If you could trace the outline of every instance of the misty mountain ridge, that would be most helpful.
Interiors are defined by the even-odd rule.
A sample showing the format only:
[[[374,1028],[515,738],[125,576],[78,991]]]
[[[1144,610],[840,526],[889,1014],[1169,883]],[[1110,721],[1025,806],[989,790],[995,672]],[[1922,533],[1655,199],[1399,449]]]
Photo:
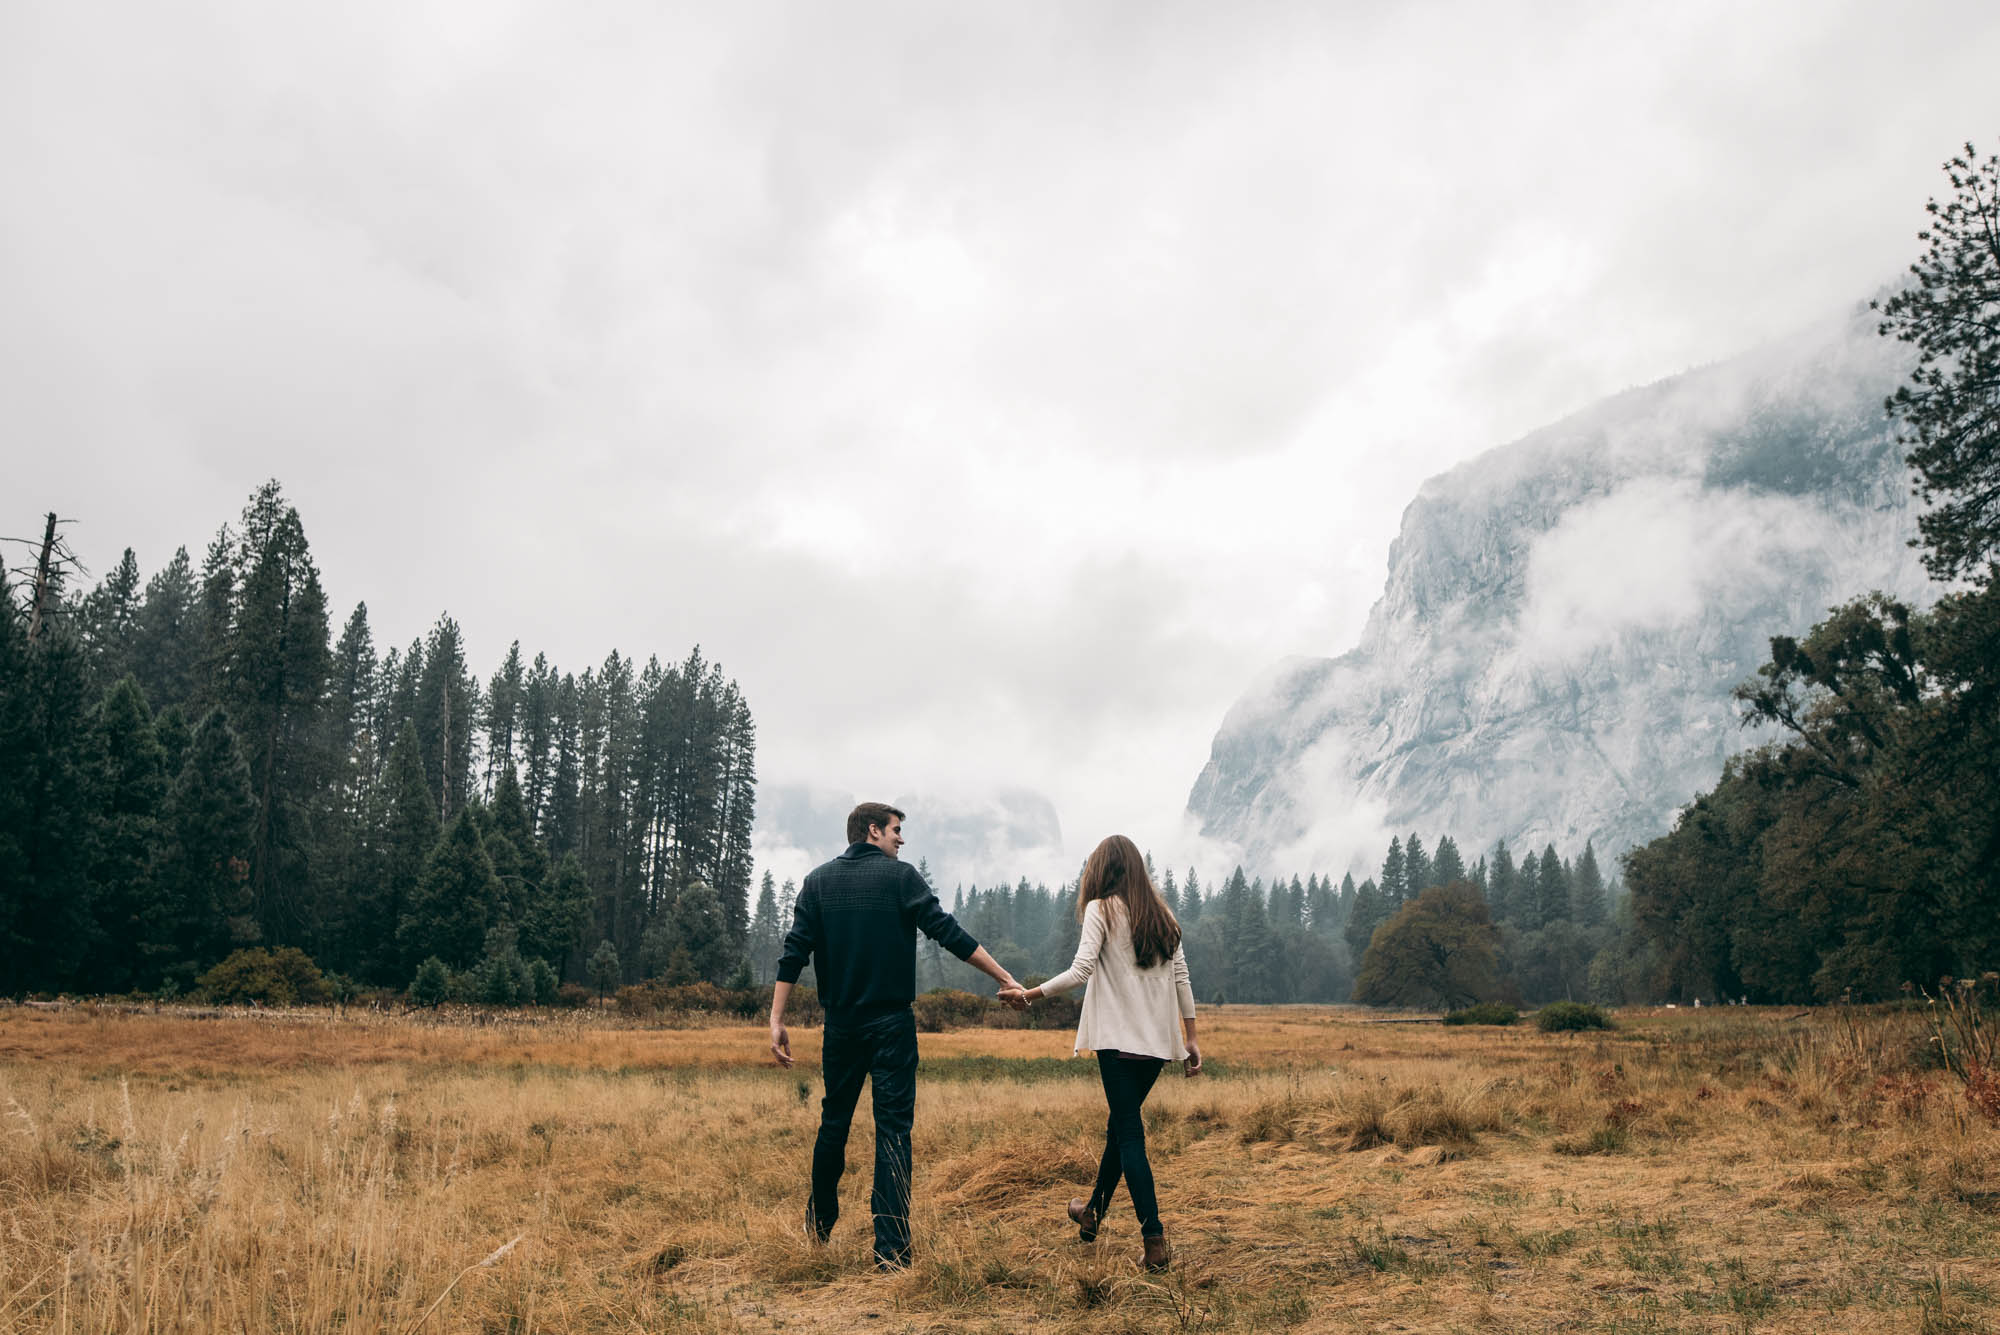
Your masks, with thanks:
[[[1270,872],[1369,866],[1394,833],[1451,834],[1472,859],[1503,836],[1513,848],[1579,851],[1589,839],[1606,858],[1667,831],[1678,809],[1717,780],[1726,756],[1768,738],[1740,726],[1730,693],[1766,660],[1771,635],[1803,632],[1835,605],[1874,588],[1926,605],[1936,595],[1911,548],[1917,508],[1883,403],[1908,367],[1904,346],[1879,337],[1869,311],[1863,308],[1743,355],[1614,396],[1423,483],[1390,547],[1387,582],[1356,647],[1334,659],[1291,659],[1276,666],[1228,711],[1188,802],[1203,834],[1238,846],[1247,866]]]
[[[884,799],[908,813],[902,826],[907,843],[902,856],[928,865],[933,885],[944,889],[987,882],[994,876],[1018,877],[1024,871],[1061,863],[1062,829],[1054,804],[1042,793],[1017,786],[974,792],[917,792]],[[809,868],[837,855],[847,846],[844,836],[846,816],[863,798],[840,789],[780,782],[763,787],[753,838],[762,860]]]

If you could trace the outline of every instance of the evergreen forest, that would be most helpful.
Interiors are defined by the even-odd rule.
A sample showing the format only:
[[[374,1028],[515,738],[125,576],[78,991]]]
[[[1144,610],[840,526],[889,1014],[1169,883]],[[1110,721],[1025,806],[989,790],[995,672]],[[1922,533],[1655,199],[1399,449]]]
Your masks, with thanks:
[[[364,603],[335,625],[299,514],[271,481],[209,543],[198,566],[184,548],[144,579],[133,551],[87,589],[52,514],[26,560],[0,579],[0,996],[60,992],[181,994],[237,950],[302,952],[340,988],[406,988],[425,967],[496,1002],[548,996],[561,979],[609,984],[669,970],[720,983],[746,966],[756,730],[738,686],[695,648],[671,665],[611,653],[597,667],[566,671],[514,644],[483,684],[469,666],[460,627],[447,615],[406,647],[378,650]]]
[[[1211,886],[1191,867],[1184,874],[1153,868],[1154,881],[1182,924],[1189,971],[1198,999],[1207,1002],[1275,1003],[1364,1001],[1427,1006],[1440,998],[1421,981],[1357,992],[1357,971],[1379,929],[1434,887],[1468,886],[1477,892],[1486,927],[1490,984],[1475,999],[1541,1000],[1619,997],[1646,984],[1632,973],[1635,947],[1616,884],[1607,882],[1588,843],[1572,862],[1551,846],[1516,860],[1504,841],[1468,867],[1452,837],[1442,836],[1433,852],[1414,834],[1392,839],[1378,874],[1357,884],[1352,875],[1249,879],[1241,867]],[[965,928],[1018,977],[1039,980],[1069,967],[1079,936],[1073,880],[1056,888],[1024,879],[983,888],[959,886],[941,896]],[[757,983],[770,983],[797,887],[765,873],[751,925],[751,957]],[[918,989],[969,986],[967,971],[929,941],[919,941]]]

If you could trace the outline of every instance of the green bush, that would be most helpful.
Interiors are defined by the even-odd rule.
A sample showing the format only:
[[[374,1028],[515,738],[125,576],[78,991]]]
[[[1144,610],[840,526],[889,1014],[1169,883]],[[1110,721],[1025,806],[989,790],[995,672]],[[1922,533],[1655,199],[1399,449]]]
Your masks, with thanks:
[[[408,995],[411,1002],[419,1006],[435,1007],[448,1000],[451,990],[451,978],[446,966],[437,956],[430,956],[420,965],[408,989]]]
[[[529,963],[528,976],[534,1005],[546,1007],[556,1004],[559,996],[559,979],[547,961],[538,957]]]
[[[1613,1027],[1611,1020],[1596,1005],[1564,1001],[1551,1003],[1540,1008],[1536,1013],[1536,1026],[1543,1032],[1575,1031],[1593,1029],[1609,1029]]]
[[[259,948],[238,950],[202,975],[198,985],[209,1000],[219,1004],[253,1004],[270,1005],[325,1004],[332,1000],[332,991],[314,961],[297,947],[281,947],[274,950]]]
[[[1482,1025],[1507,1026],[1516,1023],[1520,1015],[1514,1007],[1498,1003],[1481,1003],[1448,1013],[1442,1018],[1445,1025]]]

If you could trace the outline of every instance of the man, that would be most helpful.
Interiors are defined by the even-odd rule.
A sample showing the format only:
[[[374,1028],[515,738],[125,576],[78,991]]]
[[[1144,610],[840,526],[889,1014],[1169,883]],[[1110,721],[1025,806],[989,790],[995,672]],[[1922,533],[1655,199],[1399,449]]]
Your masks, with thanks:
[[[1011,990],[1020,984],[951,917],[916,870],[899,860],[903,812],[880,802],[857,805],[847,820],[848,849],[806,876],[779,962],[770,1019],[771,1051],[784,1068],[794,1065],[783,1017],[793,986],[811,957],[825,1014],[822,1058],[825,1091],[805,1223],[810,1239],[824,1243],[838,1216],[838,1185],[844,1169],[847,1137],[863,1080],[871,1080],[876,1138],[872,1209],[876,1265],[884,1271],[909,1265],[909,1207],[917,1042],[912,1003],[915,993],[915,935],[918,930]]]

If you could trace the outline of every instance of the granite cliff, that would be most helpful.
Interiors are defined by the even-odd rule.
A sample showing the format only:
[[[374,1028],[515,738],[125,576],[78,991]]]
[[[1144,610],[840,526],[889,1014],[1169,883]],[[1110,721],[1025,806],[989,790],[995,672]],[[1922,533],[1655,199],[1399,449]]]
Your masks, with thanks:
[[[1932,595],[1908,540],[1915,532],[1913,497],[1881,402],[1905,368],[1900,346],[1878,337],[1865,309],[1736,358],[1621,394],[1423,483],[1389,551],[1387,584],[1356,647],[1336,658],[1293,660],[1276,666],[1229,710],[1188,802],[1205,835],[1235,843],[1248,865],[1272,872],[1373,864],[1391,833],[1452,834],[1471,858],[1504,836],[1512,846],[1578,851],[1589,838],[1605,858],[1666,831],[1679,807],[1716,781],[1726,755],[1762,740],[1741,727],[1729,693],[1764,661],[1770,635],[1803,631],[1835,604],[1876,587],[1924,602]]]

